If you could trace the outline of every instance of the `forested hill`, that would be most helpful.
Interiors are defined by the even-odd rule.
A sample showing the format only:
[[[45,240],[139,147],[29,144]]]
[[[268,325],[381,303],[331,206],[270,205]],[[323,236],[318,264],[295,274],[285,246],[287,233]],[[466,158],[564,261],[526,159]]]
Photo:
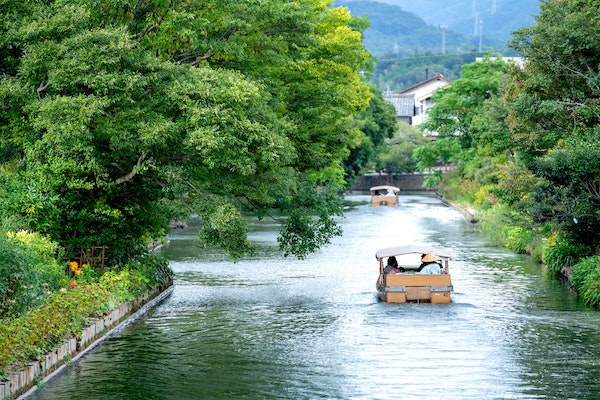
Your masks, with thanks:
[[[531,25],[534,20],[533,16],[539,14],[539,0],[425,0],[418,1],[409,0],[380,0],[385,3],[398,6],[407,11],[413,12],[421,18],[428,24],[435,26],[446,24],[450,30],[469,35],[473,35],[476,24],[475,20],[481,21],[484,35],[490,39],[505,42],[509,40],[513,31],[521,27]]]
[[[385,0],[381,2],[358,0],[336,0],[335,4],[347,7],[354,16],[368,16],[371,25],[364,35],[365,46],[376,56],[392,53],[407,55],[425,51],[440,53],[444,46],[447,52],[469,52],[480,48],[484,51],[492,49],[498,52],[507,52],[506,43],[515,29],[530,25],[533,21],[532,15],[538,12],[537,0],[511,1],[496,0],[495,13],[487,3],[492,1],[478,2],[482,5],[478,9],[477,2],[468,0],[451,2],[440,0],[421,1]],[[446,26],[444,40],[442,26]],[[479,28],[481,28],[481,44],[480,41]]]
[[[393,53],[404,56],[426,52],[441,53],[443,46],[443,35],[445,35],[445,48],[447,52],[462,53],[479,49],[479,37],[461,34],[446,28],[445,32],[438,26],[428,25],[422,18],[411,12],[404,10],[400,7],[379,2],[350,0],[337,0],[335,4],[349,8],[353,16],[367,16],[370,22],[370,27],[364,34],[364,46],[377,56]],[[483,36],[482,41],[482,48],[486,49],[493,48],[501,52],[505,43],[498,41],[494,42]]]

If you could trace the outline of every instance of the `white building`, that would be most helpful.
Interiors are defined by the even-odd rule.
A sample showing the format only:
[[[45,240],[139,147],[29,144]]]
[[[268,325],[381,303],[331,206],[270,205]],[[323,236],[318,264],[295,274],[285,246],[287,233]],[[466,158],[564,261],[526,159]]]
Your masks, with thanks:
[[[384,99],[395,107],[398,120],[413,125],[418,125],[424,122],[427,117],[427,111],[432,105],[431,97],[438,88],[448,85],[451,81],[440,73],[438,73],[433,77],[397,93],[387,93],[383,94]]]

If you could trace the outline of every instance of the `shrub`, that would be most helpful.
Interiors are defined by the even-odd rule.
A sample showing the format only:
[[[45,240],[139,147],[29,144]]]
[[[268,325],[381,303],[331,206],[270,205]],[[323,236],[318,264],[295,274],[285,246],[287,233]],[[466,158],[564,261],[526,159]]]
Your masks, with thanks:
[[[594,256],[583,259],[574,266],[571,278],[571,284],[573,288],[584,302],[591,306],[596,307],[600,305],[600,256]]]
[[[14,319],[0,321],[0,377],[7,375],[12,368],[16,369],[26,364],[29,360],[38,358],[64,339],[81,334],[83,327],[89,323],[91,319],[104,315],[121,304],[133,300],[141,293],[157,284],[164,283],[172,273],[165,259],[152,256],[144,256],[132,262],[120,271],[111,271],[106,273],[95,282],[74,280],[68,289],[63,289],[47,296],[46,301],[38,307]],[[83,275],[77,275],[78,279]]]
[[[544,262],[548,269],[553,272],[558,272],[562,267],[573,266],[586,254],[587,247],[577,243],[555,232],[548,239],[548,245],[545,250],[544,255]]]
[[[131,261],[126,266],[131,269],[140,271],[148,280],[148,287],[155,286],[153,285],[161,284],[167,280],[167,278],[173,275],[173,271],[169,266],[169,261],[165,258],[152,255],[143,255]]]
[[[0,236],[0,315],[4,318],[14,318],[20,316],[29,309],[38,305],[52,292],[56,291],[65,284],[67,277],[63,264],[55,259],[58,252],[58,245],[36,233],[21,231],[19,232],[9,232],[5,235]]]
[[[4,376],[13,368],[18,368],[24,365],[31,359],[36,359],[53,348],[55,344],[66,338],[79,334],[92,317],[98,316],[107,310],[106,302],[111,296],[105,289],[95,284],[83,284],[66,291],[60,291],[49,295],[45,303],[33,310],[12,320],[6,320],[0,323],[0,375]]]
[[[531,247],[534,240],[534,235],[532,231],[519,226],[510,226],[505,229],[506,236],[505,241],[505,246],[517,253],[525,254],[526,253],[530,253]]]

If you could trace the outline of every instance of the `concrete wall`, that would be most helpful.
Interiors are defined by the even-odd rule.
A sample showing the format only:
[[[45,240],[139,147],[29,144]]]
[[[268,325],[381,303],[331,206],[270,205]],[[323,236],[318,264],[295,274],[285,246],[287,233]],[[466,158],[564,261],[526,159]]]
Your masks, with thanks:
[[[427,191],[427,189],[423,188],[423,184],[424,178],[428,175],[424,174],[368,174],[360,177],[354,184],[351,189],[354,191],[368,191],[372,186],[389,185],[399,187],[401,191]]]

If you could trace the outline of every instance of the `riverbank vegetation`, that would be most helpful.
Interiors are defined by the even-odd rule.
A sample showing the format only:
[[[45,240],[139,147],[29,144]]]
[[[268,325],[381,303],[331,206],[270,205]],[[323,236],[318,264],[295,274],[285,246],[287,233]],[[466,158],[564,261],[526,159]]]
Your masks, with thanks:
[[[572,286],[589,305],[600,305],[600,265],[598,257],[600,246],[600,94],[599,78],[600,50],[598,39],[600,22],[597,3],[566,0],[550,0],[541,3],[541,11],[534,25],[517,30],[510,45],[523,57],[523,62],[512,63],[493,57],[463,66],[461,78],[436,93],[428,121],[423,126],[426,132],[436,132],[436,141],[414,150],[420,167],[438,171],[428,183],[436,186],[448,198],[481,210],[483,227],[497,243],[522,253],[529,253],[543,262],[550,272],[568,271]],[[442,175],[443,166],[450,172]]]
[[[0,237],[0,326],[0,380],[7,378],[10,372],[25,366],[28,362],[38,359],[64,340],[81,334],[82,330],[93,318],[105,315],[120,305],[135,299],[142,293],[160,285],[165,285],[170,279],[172,272],[166,260],[152,255],[139,256],[121,267],[115,268],[102,274],[92,266],[71,261],[66,272],[63,264],[55,259],[58,245],[36,233],[20,231],[4,233]]]

